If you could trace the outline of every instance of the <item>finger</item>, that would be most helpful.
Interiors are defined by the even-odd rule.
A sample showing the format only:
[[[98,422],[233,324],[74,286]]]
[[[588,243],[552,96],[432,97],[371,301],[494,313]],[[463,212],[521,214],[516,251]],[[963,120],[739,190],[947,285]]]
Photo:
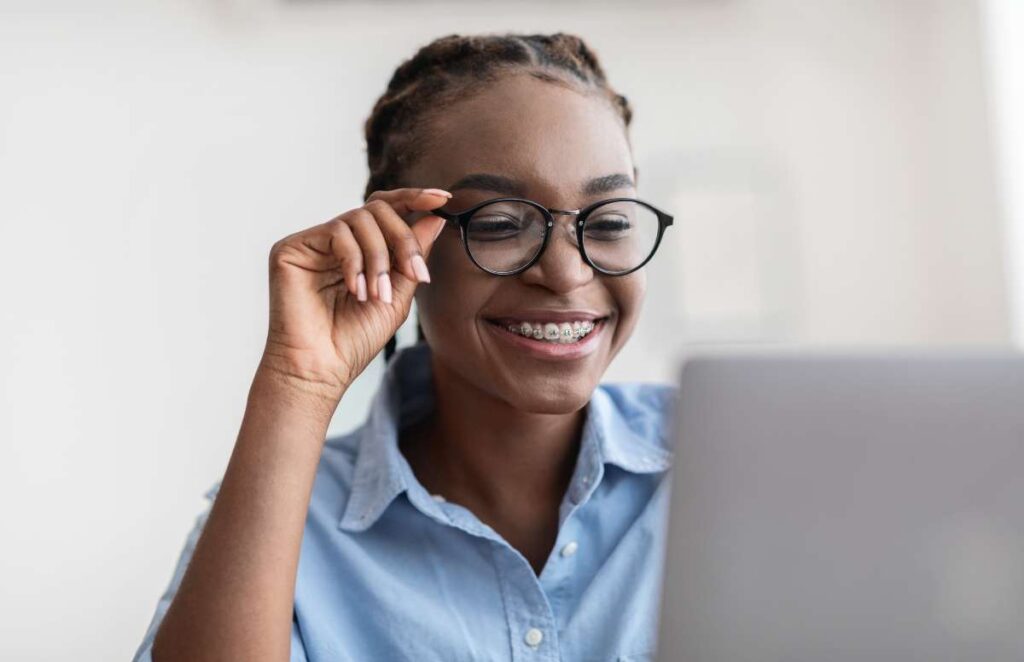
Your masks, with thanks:
[[[364,208],[373,214],[376,219],[388,246],[393,256],[393,262],[397,270],[410,280],[416,282],[429,282],[429,275],[419,241],[408,224],[397,214],[390,204],[380,199],[368,201]]]
[[[386,242],[373,214],[365,208],[357,208],[341,216],[348,224],[359,245],[363,255],[364,272],[370,297],[378,299],[387,303],[391,303],[390,260]]]
[[[428,214],[416,220],[410,227],[411,231],[418,243],[425,260],[429,256],[437,240],[446,226],[447,220],[436,215]]]
[[[401,188],[397,189],[376,191],[367,198],[367,202],[374,200],[382,200],[390,204],[399,216],[403,217],[415,211],[426,211],[440,207],[453,197],[451,193],[440,189],[426,188]]]
[[[337,260],[345,280],[347,290],[361,302],[367,299],[366,292],[365,277],[363,273],[363,254],[356,239],[347,223],[339,218],[331,221],[326,224],[329,235],[328,244],[330,251]]]
[[[438,236],[444,228],[446,223],[445,219],[434,215],[429,215],[421,218],[412,224],[410,230],[421,247],[424,263],[424,267]],[[402,302],[411,300],[420,281],[402,278],[395,283],[395,291]]]

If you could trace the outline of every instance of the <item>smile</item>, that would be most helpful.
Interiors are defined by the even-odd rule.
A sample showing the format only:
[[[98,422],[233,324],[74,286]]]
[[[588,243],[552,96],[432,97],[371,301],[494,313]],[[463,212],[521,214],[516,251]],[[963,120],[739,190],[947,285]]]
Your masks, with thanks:
[[[512,348],[517,348],[539,358],[560,359],[582,358],[597,349],[600,333],[606,325],[607,316],[599,318],[560,322],[535,320],[531,321],[519,321],[507,318],[486,320],[488,328],[492,329],[497,337]]]

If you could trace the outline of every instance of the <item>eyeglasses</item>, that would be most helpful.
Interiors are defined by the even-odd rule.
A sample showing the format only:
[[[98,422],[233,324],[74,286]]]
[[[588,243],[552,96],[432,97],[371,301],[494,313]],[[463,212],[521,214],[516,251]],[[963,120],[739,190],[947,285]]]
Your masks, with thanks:
[[[599,273],[612,276],[626,275],[644,266],[656,252],[666,228],[673,224],[673,217],[650,204],[633,198],[613,198],[596,202],[578,210],[562,210],[547,208],[533,201],[519,198],[500,198],[485,201],[463,211],[453,213],[434,209],[430,213],[458,223],[467,254],[475,265],[492,275],[509,276],[523,272],[539,260],[549,241],[556,215],[575,215],[575,243],[584,261]]]

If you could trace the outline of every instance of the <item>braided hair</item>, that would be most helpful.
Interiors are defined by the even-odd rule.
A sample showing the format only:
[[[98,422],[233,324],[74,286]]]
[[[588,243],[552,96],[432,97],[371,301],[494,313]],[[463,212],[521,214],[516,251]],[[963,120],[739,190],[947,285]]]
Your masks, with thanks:
[[[525,73],[545,82],[595,93],[608,100],[619,114],[626,129],[631,124],[632,110],[627,98],[611,88],[595,52],[578,36],[563,33],[530,35],[506,33],[502,34],[470,35],[453,34],[436,39],[420,49],[395,70],[385,92],[376,102],[364,126],[369,175],[364,194],[364,202],[374,191],[399,188],[407,168],[418,160],[428,148],[430,136],[415,128],[427,125],[430,118],[455,101],[465,97],[470,89],[496,80],[507,73]],[[395,352],[396,342],[393,336],[385,347],[385,360]],[[423,340],[422,328],[417,324],[417,338]]]

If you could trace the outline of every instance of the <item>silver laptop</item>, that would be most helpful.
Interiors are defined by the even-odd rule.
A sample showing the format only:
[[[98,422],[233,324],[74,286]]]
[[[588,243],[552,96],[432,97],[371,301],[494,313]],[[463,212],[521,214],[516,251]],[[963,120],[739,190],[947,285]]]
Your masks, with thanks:
[[[956,354],[723,356],[695,358],[685,362],[675,424],[677,430],[657,659],[664,662],[951,661],[1024,661],[1024,358],[1018,354],[977,353]]]

